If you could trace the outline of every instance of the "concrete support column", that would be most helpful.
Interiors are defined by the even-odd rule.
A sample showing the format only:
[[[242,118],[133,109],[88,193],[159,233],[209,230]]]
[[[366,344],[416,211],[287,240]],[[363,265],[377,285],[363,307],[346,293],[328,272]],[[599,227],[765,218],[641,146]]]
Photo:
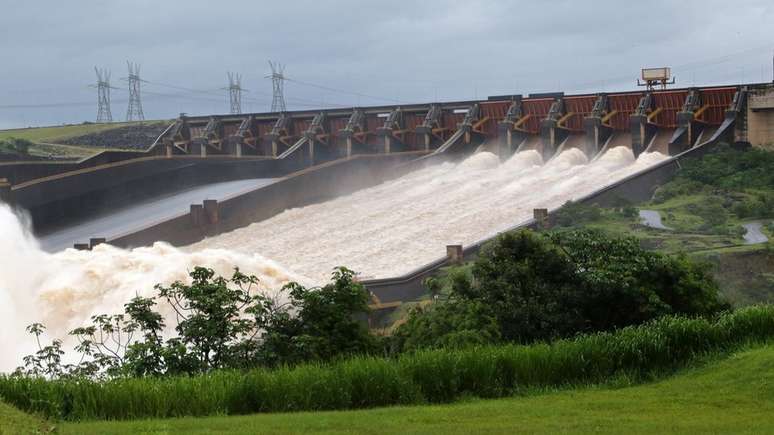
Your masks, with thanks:
[[[546,208],[537,208],[533,210],[533,217],[536,222],[538,229],[546,229],[550,227],[548,211]]]
[[[461,264],[463,261],[463,249],[462,245],[447,245],[446,247],[447,253],[447,257],[452,264]]]
[[[104,238],[90,238],[89,245],[89,250],[93,250],[95,246],[106,243],[106,239]]]
[[[656,127],[648,124],[647,117],[646,115],[635,115],[630,115],[630,127],[632,142],[631,144],[633,153],[636,157],[644,151],[655,133]]]
[[[430,134],[426,134],[428,133],[424,134],[424,147],[425,151],[429,151],[430,147]]]
[[[204,213],[203,204],[190,204],[190,210],[189,214],[190,218],[190,222],[193,227],[201,227],[206,223],[206,219]]]
[[[237,157],[242,157],[242,144],[240,143],[236,143],[235,146],[235,153]]]
[[[219,216],[219,205],[217,200],[204,200],[203,205],[204,216],[207,224],[213,225],[217,225],[220,219]]]
[[[390,154],[391,152],[391,136],[389,135],[385,135],[384,138],[384,153],[386,154]]]
[[[351,157],[352,151],[352,141],[351,137],[348,136],[346,139],[346,156],[347,158]]]
[[[464,134],[464,140],[465,144],[470,144],[471,140],[471,134],[469,130],[466,130]]]
[[[205,143],[202,143],[200,146],[200,156],[202,157],[206,157],[207,155],[207,147]]]
[[[310,158],[309,164],[310,166],[314,165],[315,159],[315,151],[314,149],[315,145],[314,140],[310,139],[308,139],[309,155],[309,160]]]
[[[174,150],[173,152],[174,145],[170,143],[166,143],[165,146],[165,156],[169,158],[170,156],[171,158],[174,154]]]
[[[272,157],[277,157],[277,152],[278,148],[277,143],[275,140],[272,140],[271,144],[272,148]]]

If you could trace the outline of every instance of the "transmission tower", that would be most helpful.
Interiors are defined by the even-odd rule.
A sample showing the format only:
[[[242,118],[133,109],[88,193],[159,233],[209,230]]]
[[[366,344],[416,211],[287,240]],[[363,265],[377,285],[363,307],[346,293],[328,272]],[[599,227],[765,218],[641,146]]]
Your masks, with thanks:
[[[228,72],[229,85],[228,88],[224,88],[229,91],[230,105],[230,114],[238,114],[242,113],[241,108],[241,94],[244,90],[241,86],[241,75],[236,73]]]
[[[97,87],[98,93],[98,106],[96,123],[108,122],[112,122],[111,106],[110,99],[110,73],[107,69],[94,67],[97,77],[97,84],[92,87]]]
[[[284,82],[286,79],[284,76],[284,72],[285,66],[279,63],[268,61],[273,73],[265,78],[271,78],[273,87],[273,96],[271,108],[271,112],[285,112],[286,108],[283,91],[284,89]]]
[[[129,99],[126,117],[126,121],[142,121],[145,119],[142,107],[140,91],[140,83],[143,81],[140,77],[140,65],[138,64],[127,61],[127,64],[129,72],[128,77],[124,79],[128,82],[129,90]]]

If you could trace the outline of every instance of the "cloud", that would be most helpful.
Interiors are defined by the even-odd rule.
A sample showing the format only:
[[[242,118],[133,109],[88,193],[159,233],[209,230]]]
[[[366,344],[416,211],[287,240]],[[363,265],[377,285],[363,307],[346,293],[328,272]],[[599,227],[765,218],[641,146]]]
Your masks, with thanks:
[[[0,71],[0,128],[93,120],[97,109],[82,105],[54,109],[45,107],[11,108],[7,106],[96,101],[93,65],[108,67],[113,71],[113,114],[120,119],[124,114],[126,59],[142,63],[142,77],[153,83],[144,84],[144,108],[147,117],[172,118],[180,112],[201,113],[225,112],[228,108],[225,93],[226,71],[239,71],[249,92],[243,97],[243,110],[267,111],[271,100],[267,58],[287,63],[287,76],[332,88],[412,102],[464,99],[496,94],[561,90],[585,92],[631,88],[641,66],[673,66],[680,85],[770,80],[774,14],[770,1],[652,1],[645,6],[614,1],[406,1],[389,3],[354,1],[286,1],[282,2],[178,0],[156,1],[67,2],[43,0],[6,7],[0,17],[0,51],[4,63]],[[289,109],[302,109],[323,104],[367,105],[385,102],[289,82],[286,87]],[[194,94],[156,84],[170,84],[203,91]]]

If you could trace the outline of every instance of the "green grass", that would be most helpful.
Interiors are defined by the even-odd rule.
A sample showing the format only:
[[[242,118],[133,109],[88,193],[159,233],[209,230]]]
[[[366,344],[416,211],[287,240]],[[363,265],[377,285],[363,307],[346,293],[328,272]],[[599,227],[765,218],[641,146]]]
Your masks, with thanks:
[[[0,402],[0,435],[11,435],[37,433],[47,433],[54,429],[54,425],[48,421],[24,413],[6,404]]]
[[[134,124],[126,122],[117,122],[105,124],[81,124],[57,126],[0,130],[0,140],[13,137],[27,139],[36,143],[30,147],[30,155],[45,157],[49,155],[67,158],[81,158],[91,156],[103,149],[86,146],[59,144],[61,140],[93,133],[101,132]],[[163,121],[145,121],[149,122],[165,122]]]
[[[585,335],[548,344],[488,346],[461,350],[427,350],[390,359],[371,357],[358,357],[329,364],[311,364],[279,369],[255,369],[247,372],[225,371],[189,377],[115,379],[110,381],[65,380],[49,381],[40,378],[0,377],[0,397],[23,410],[72,421],[246,414],[250,413],[365,408],[403,404],[444,403],[468,397],[491,398],[524,394],[536,390],[595,384],[620,376],[633,380],[640,380],[675,370],[707,354],[730,351],[746,343],[774,339],[774,305],[741,309],[721,316],[716,320],[665,317],[640,326],[625,328],[614,332]]]
[[[92,133],[104,131],[133,124],[133,123],[119,123],[93,124],[79,124],[59,126],[0,130],[0,139],[13,137],[27,139],[34,142],[55,143],[59,140],[66,139]]]
[[[166,434],[170,433],[223,434],[260,433],[264,434],[313,433],[336,434],[433,434],[503,433],[608,433],[612,434],[715,433],[773,433],[774,427],[774,346],[767,346],[738,352],[726,358],[714,360],[700,367],[684,370],[675,376],[645,385],[620,387],[607,385],[539,393],[524,397],[490,400],[470,400],[456,404],[382,408],[374,410],[290,413],[241,416],[105,422],[62,423],[59,428],[61,434]]]

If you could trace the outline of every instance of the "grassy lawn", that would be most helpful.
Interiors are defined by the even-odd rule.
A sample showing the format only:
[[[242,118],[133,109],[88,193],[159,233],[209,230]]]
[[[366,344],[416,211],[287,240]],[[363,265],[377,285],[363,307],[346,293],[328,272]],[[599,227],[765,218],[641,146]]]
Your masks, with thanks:
[[[492,400],[475,400],[447,405],[385,408],[372,410],[260,415],[139,421],[66,423],[58,425],[59,434],[104,434],[231,433],[235,434],[248,433],[280,434],[291,433],[358,434],[445,434],[492,433],[716,433],[774,433],[774,349],[774,345],[739,352],[701,367],[682,371],[676,376],[649,384],[631,387],[599,387],[544,393],[526,397]]]

